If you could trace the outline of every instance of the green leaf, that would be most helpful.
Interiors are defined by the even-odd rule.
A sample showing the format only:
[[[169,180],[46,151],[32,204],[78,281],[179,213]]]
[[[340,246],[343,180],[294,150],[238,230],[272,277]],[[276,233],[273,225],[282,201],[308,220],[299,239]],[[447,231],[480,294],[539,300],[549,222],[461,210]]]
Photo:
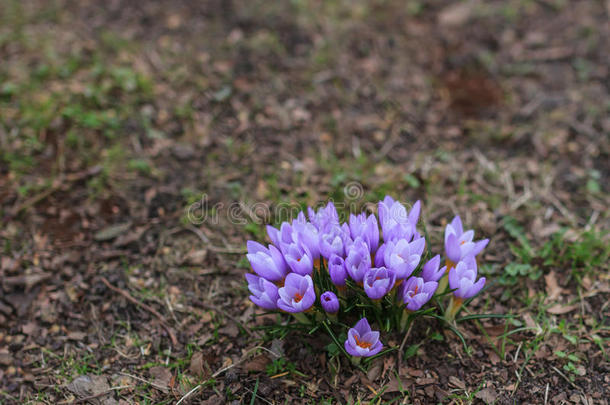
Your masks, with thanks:
[[[422,344],[412,344],[414,345],[410,345],[405,351],[405,353],[404,358],[407,359],[415,355],[416,354],[418,349],[421,345]]]
[[[513,315],[509,314],[474,314],[472,315],[468,315],[455,320],[457,321],[455,322],[460,322],[468,320],[479,319],[500,318],[513,318]]]

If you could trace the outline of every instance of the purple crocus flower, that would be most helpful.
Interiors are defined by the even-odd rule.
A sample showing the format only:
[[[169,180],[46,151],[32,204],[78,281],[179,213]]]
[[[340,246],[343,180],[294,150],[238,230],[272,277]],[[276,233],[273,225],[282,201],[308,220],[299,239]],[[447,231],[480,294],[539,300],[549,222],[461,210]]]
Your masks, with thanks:
[[[273,243],[277,246],[281,246],[283,244],[291,244],[296,242],[295,237],[296,236],[291,223],[287,222],[282,222],[280,228],[276,237],[276,240],[272,239]]]
[[[459,261],[455,267],[452,267],[449,271],[448,279],[450,288],[454,290],[453,293],[459,300],[468,299],[476,295],[483,287],[486,281],[485,277],[481,277],[478,281],[475,282],[477,275],[477,266],[475,257],[471,255],[460,261]]]
[[[344,260],[341,256],[336,255],[332,255],[328,261],[328,269],[331,280],[333,284],[339,287],[345,286],[347,277],[347,273]]]
[[[293,272],[302,275],[312,275],[314,260],[310,252],[306,246],[300,245],[294,243],[292,244],[282,244],[281,249],[284,254],[285,261]]]
[[[252,302],[265,309],[272,310],[277,309],[278,289],[276,285],[261,277],[249,273],[245,275],[248,284],[248,288],[252,295],[249,297]]]
[[[481,252],[489,242],[489,239],[484,239],[473,243],[474,231],[472,230],[464,231],[459,215],[454,217],[450,224],[447,225],[445,229],[445,251],[448,259],[451,263],[446,264],[450,267],[453,267],[458,262],[469,255],[475,256]]]
[[[360,236],[369,246],[369,250],[373,253],[377,250],[379,243],[379,228],[377,220],[374,215],[369,215],[368,218],[364,212],[356,216],[351,213],[349,221],[349,227],[351,238],[355,239]]]
[[[280,251],[275,246],[271,245],[267,248],[255,241],[248,241],[247,246],[248,252],[247,257],[254,271],[260,276],[272,282],[281,281],[287,273],[287,265]]]
[[[319,259],[320,256],[319,233],[316,227],[312,224],[308,222],[295,222],[293,225],[293,239],[299,244],[306,247],[314,260]]]
[[[325,206],[326,207],[319,208],[316,213],[311,207],[308,207],[308,214],[310,222],[320,231],[328,226],[333,225],[339,225],[339,219],[337,211],[332,201]]]
[[[336,314],[339,310],[340,304],[338,299],[336,295],[331,291],[327,291],[320,295],[320,301],[323,308],[326,312],[330,314]]]
[[[354,328],[349,329],[347,339],[344,345],[345,349],[350,355],[358,357],[367,357],[372,356],[380,352],[384,345],[379,340],[379,331],[372,331],[370,326],[366,318],[362,318],[355,326]]]
[[[446,266],[439,269],[441,258],[440,260],[440,255],[436,255],[424,264],[421,276],[426,282],[433,281],[438,281],[445,274],[446,270]]]
[[[384,260],[386,245],[384,242],[378,249],[376,252],[374,259],[374,266],[377,267],[382,267],[386,266],[387,267]]]
[[[437,281],[426,281],[422,278],[418,277],[411,277],[404,282],[401,287],[400,295],[405,304],[407,309],[413,311],[417,311],[432,298],[438,286]]]
[[[425,244],[425,239],[422,237],[409,242],[405,239],[400,239],[393,241],[389,241],[385,243],[384,254],[383,260],[386,267],[387,267],[395,271],[397,279],[405,279],[410,276],[420,262],[421,257]]]
[[[364,277],[363,282],[364,289],[368,297],[374,300],[380,299],[391,290],[395,283],[396,277],[394,271],[383,267],[379,268],[372,268],[367,271]]]
[[[345,255],[344,254],[345,236],[344,230],[338,225],[329,225],[326,229],[320,230],[320,237],[319,241],[320,253],[324,258],[328,259],[334,254],[341,256]]]
[[[295,313],[307,311],[314,304],[316,297],[315,291],[311,277],[307,275],[302,276],[295,273],[289,273],[286,278],[284,286],[278,289],[278,293],[279,297],[277,301],[278,308],[287,312]]]
[[[371,258],[369,248],[366,242],[362,238],[358,237],[347,249],[347,256],[345,259],[345,267],[348,273],[353,280],[359,283],[363,281],[364,276],[371,267]]]
[[[274,245],[279,246],[280,244],[280,230],[270,225],[266,226],[267,233],[270,239]]]
[[[380,201],[378,205],[378,212],[382,230],[384,242],[399,238],[403,238],[410,242],[416,232],[416,226],[419,216],[421,208],[421,204],[418,200],[412,207],[411,212],[407,212],[406,208],[399,202],[394,200],[391,196],[386,196],[383,201]]]

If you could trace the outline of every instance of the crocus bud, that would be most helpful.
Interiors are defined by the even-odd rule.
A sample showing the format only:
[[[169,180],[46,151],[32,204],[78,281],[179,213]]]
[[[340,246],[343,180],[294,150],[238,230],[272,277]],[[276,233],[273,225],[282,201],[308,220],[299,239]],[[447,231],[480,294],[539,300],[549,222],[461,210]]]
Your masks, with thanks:
[[[432,281],[437,281],[444,275],[446,270],[446,266],[439,269],[440,263],[440,255],[436,255],[424,264],[421,277],[427,282]]]
[[[265,309],[272,310],[277,309],[278,291],[277,286],[261,277],[249,273],[245,275],[248,285],[248,287],[252,295],[249,297],[252,302]]]
[[[320,301],[323,308],[326,312],[330,314],[334,314],[338,312],[340,305],[339,301],[337,297],[332,291],[327,291],[320,295]]]
[[[360,283],[363,279],[365,274],[371,267],[371,258],[369,248],[365,241],[359,237],[349,246],[345,263],[345,267],[348,273],[353,280]]]
[[[275,246],[270,245],[268,249],[259,243],[252,241],[248,241],[247,244],[248,252],[247,257],[254,271],[260,276],[270,281],[281,281],[287,273],[287,265],[280,251]]]
[[[347,277],[347,273],[345,267],[344,259],[340,256],[336,255],[332,255],[328,261],[328,269],[331,280],[336,286],[340,287],[345,286]]]

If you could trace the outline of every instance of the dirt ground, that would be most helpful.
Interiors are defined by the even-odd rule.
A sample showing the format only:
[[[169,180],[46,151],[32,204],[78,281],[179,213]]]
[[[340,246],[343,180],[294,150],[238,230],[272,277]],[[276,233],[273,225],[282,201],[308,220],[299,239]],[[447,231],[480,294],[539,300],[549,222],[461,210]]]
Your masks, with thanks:
[[[608,404],[610,396],[609,216],[610,130],[608,1],[532,0],[483,1],[301,0],[274,2],[235,0],[171,1],[1,0],[0,13],[0,404],[376,403]],[[408,203],[423,200],[423,221],[436,251],[441,251],[443,226],[456,214],[490,244],[481,259],[489,287],[468,307],[469,313],[511,315],[459,322],[464,341],[434,318],[415,325],[402,356],[389,354],[360,371],[345,358],[330,356],[326,334],[274,330],[275,315],[262,315],[247,298],[245,240],[265,240],[264,223],[280,223],[279,206],[305,207],[333,199],[357,211],[368,207],[388,194]],[[387,345],[399,346],[402,335],[385,336]]]

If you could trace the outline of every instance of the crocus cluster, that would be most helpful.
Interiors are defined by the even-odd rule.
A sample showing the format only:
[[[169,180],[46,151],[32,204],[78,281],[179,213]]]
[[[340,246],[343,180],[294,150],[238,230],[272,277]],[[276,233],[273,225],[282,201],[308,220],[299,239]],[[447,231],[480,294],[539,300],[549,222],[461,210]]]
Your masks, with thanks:
[[[489,240],[473,241],[473,230],[464,231],[460,217],[456,216],[445,228],[445,266],[441,267],[441,255],[432,256],[426,249],[426,241],[417,228],[421,207],[419,200],[409,209],[387,195],[378,205],[378,215],[362,213],[358,215],[351,214],[347,222],[342,222],[332,201],[317,211],[309,207],[306,214],[301,211],[294,220],[282,223],[278,228],[266,226],[271,245],[266,246],[254,241],[247,241],[248,259],[255,274],[246,274],[251,301],[267,310],[277,310],[297,315],[304,314],[313,322],[326,318],[336,320],[339,315],[345,324],[353,318],[361,318],[347,334],[344,350],[352,356],[365,357],[377,354],[384,347],[379,340],[379,331],[372,331],[368,321],[362,314],[375,317],[378,322],[387,316],[393,318],[383,324],[403,327],[412,314],[422,313],[422,309],[436,294],[444,293],[448,282],[454,296],[448,310],[447,317],[455,316],[464,300],[475,296],[484,286],[485,278],[477,279],[477,257]]]

